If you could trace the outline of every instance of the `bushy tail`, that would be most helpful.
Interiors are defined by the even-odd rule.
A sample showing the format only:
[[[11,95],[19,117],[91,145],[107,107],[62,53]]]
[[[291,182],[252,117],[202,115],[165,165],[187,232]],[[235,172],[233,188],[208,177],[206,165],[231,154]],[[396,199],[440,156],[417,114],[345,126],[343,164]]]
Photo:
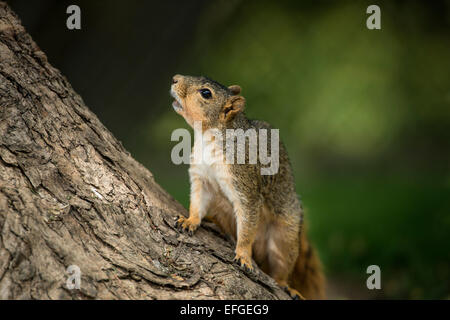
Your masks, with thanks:
[[[299,254],[289,281],[291,287],[297,290],[307,299],[325,299],[325,281],[320,261],[314,249],[307,240],[306,233],[303,229],[301,233],[301,239],[300,243]]]

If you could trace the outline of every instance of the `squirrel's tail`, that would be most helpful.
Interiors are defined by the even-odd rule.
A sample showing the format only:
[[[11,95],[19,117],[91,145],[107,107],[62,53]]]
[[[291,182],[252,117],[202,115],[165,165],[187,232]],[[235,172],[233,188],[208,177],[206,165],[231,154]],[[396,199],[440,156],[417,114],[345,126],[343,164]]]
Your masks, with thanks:
[[[302,230],[300,238],[299,254],[295,264],[294,269],[291,274],[289,283],[291,287],[297,290],[307,299],[325,299],[325,281],[320,261],[314,249],[310,244],[306,236],[305,230]]]

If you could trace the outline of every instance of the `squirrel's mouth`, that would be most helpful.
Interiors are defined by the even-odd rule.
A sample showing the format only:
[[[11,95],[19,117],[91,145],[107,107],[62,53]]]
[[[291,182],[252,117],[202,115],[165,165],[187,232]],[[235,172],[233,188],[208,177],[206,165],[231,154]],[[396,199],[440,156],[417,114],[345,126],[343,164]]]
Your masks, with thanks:
[[[179,98],[175,91],[174,92],[173,85],[170,91],[171,94],[175,99],[172,104],[172,106],[174,109],[174,110],[178,112],[182,110],[183,108]]]
[[[175,110],[176,111],[181,111],[183,109],[181,104],[176,100],[174,100],[172,104],[172,106]]]

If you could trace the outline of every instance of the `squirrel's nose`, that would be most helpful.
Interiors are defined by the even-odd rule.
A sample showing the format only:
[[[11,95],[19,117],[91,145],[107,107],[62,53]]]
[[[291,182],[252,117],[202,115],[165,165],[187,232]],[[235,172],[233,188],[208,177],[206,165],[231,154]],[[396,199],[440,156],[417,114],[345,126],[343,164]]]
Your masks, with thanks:
[[[176,84],[180,79],[182,76],[178,74],[174,76],[173,76],[172,80],[172,84]]]

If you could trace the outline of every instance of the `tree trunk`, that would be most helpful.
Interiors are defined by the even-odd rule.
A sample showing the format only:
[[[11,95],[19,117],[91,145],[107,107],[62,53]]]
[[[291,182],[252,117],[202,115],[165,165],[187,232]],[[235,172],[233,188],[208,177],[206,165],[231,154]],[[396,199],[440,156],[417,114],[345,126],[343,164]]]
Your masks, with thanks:
[[[193,237],[179,233],[174,226],[176,213],[186,214],[185,209],[157,184],[149,171],[131,157],[119,142],[84,104],[80,96],[75,93],[66,79],[48,63],[47,59],[21,25],[17,17],[6,4],[0,2],[0,299],[7,299],[241,299],[270,299],[289,298],[272,279],[258,270],[252,274],[245,273],[232,263],[234,256],[234,245],[211,225],[202,226]],[[67,268],[72,265],[79,266],[81,273],[80,289],[68,289],[67,280],[70,276]]]

